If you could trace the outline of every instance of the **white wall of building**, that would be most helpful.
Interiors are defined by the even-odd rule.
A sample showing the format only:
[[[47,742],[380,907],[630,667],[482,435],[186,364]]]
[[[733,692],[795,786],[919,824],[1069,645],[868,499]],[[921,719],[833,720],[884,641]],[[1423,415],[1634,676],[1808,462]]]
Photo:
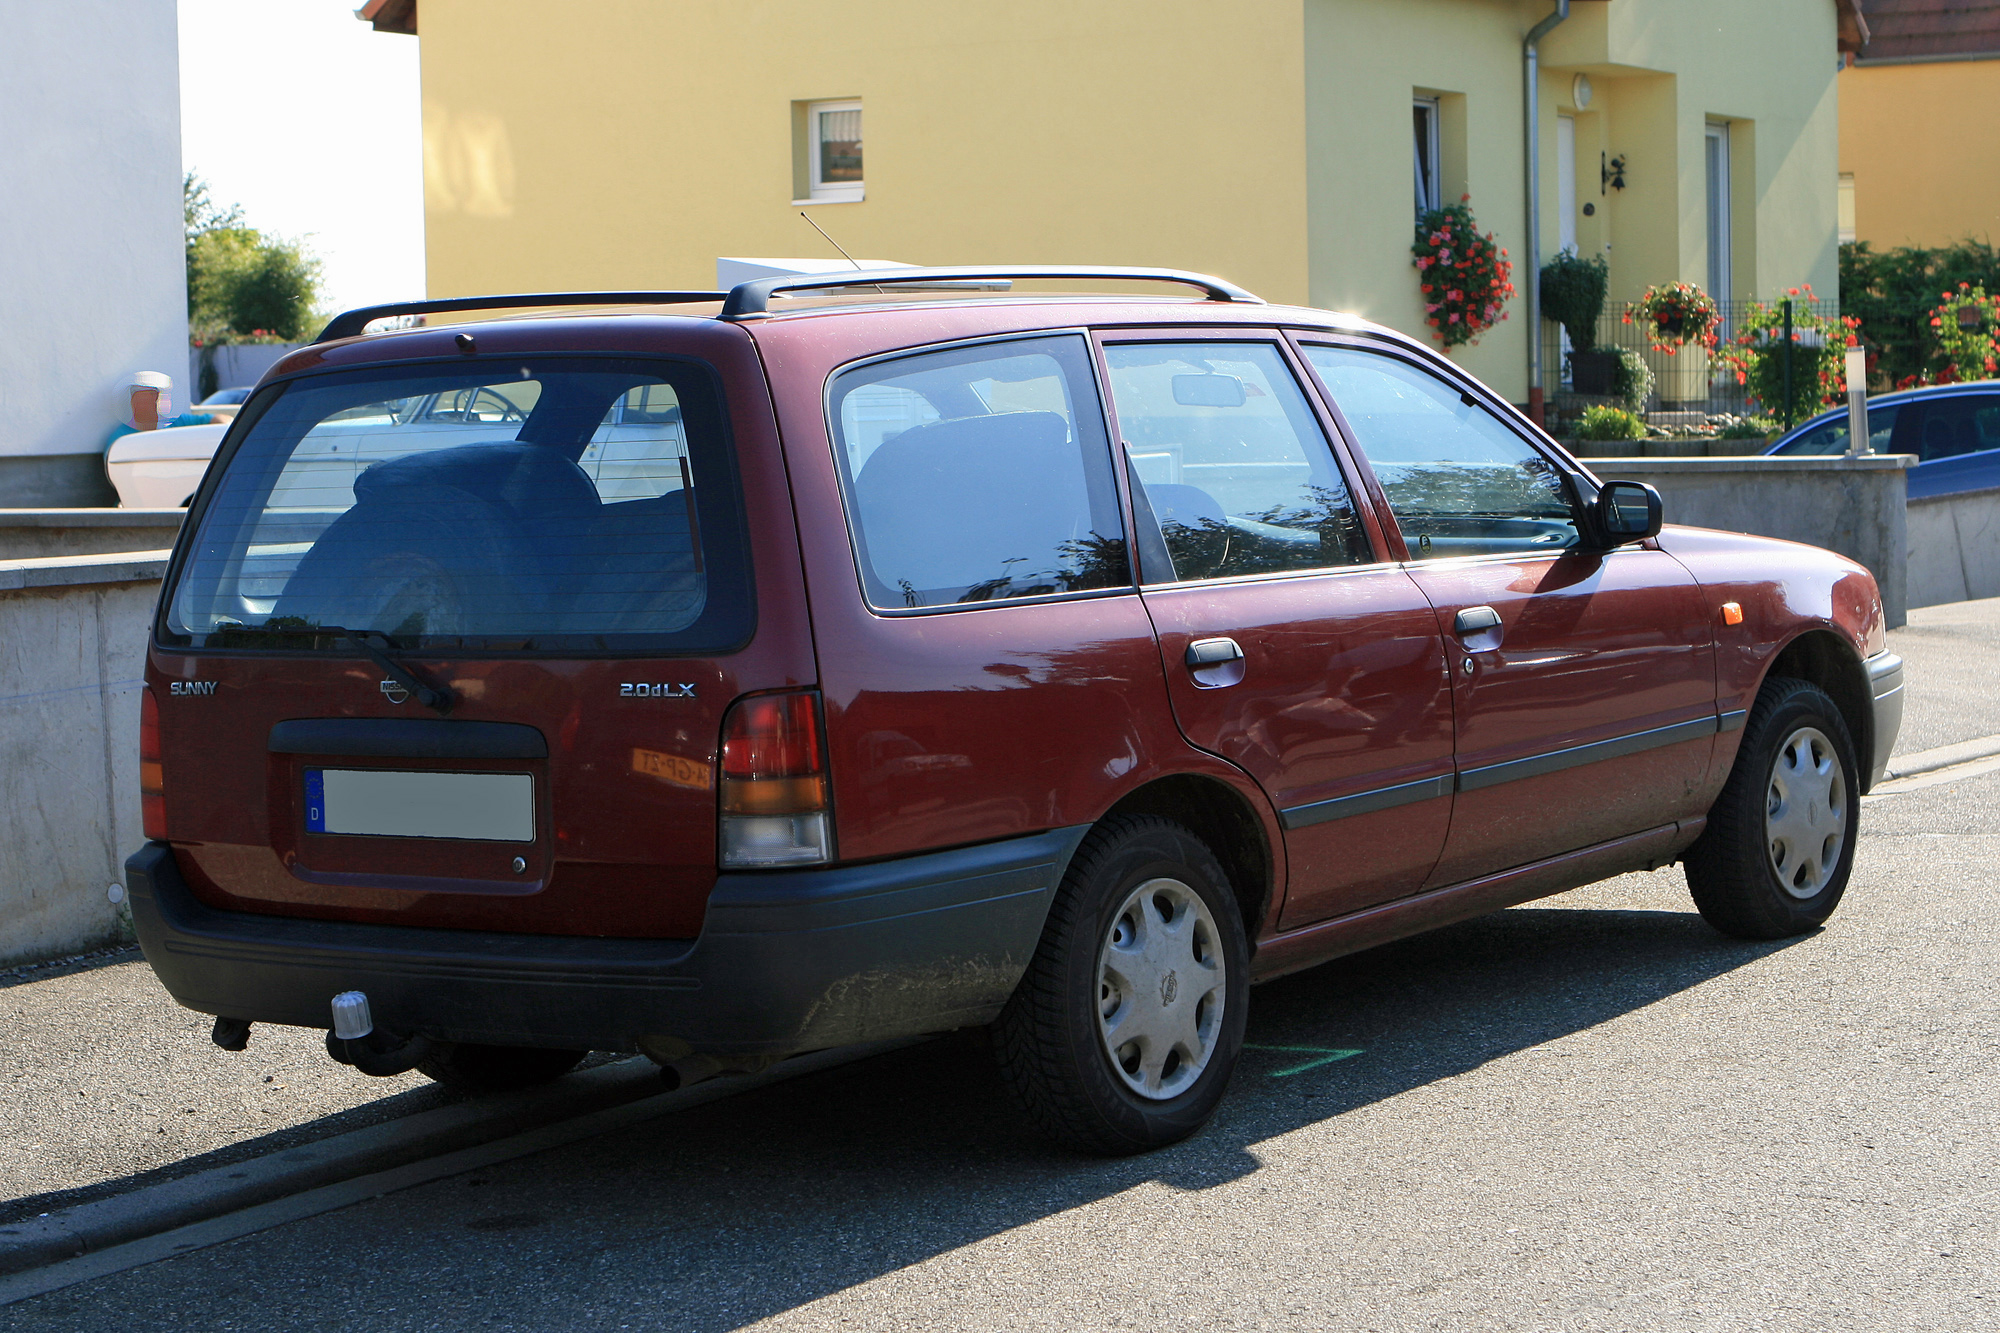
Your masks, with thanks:
[[[186,404],[186,332],[176,0],[64,0],[58,4],[7,0],[0,4],[0,507],[90,502],[79,489],[102,486],[101,456],[123,376],[134,369],[158,369],[176,377],[176,405]]]

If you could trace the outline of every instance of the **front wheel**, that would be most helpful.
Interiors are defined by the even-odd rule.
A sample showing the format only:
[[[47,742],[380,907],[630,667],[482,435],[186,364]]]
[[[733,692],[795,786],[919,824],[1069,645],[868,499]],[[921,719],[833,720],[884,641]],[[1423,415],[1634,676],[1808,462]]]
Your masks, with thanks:
[[[1776,677],[1765,683],[1749,716],[1734,767],[1709,816],[1705,831],[1686,853],[1686,874],[1696,906],[1708,922],[1725,933],[1749,939],[1777,939],[1804,933],[1822,924],[1837,907],[1851,872],[1858,830],[1860,788],[1854,750],[1844,719],[1830,697],[1808,681]]]
[[[1183,827],[1156,816],[1128,816],[1105,821],[1083,841],[1058,891],[1036,954],[996,1027],[994,1044],[1004,1078],[1025,1112],[1049,1136],[1071,1148],[1110,1155],[1130,1154],[1178,1141],[1199,1129],[1218,1106],[1240,1052],[1247,1014],[1249,945],[1227,878],[1209,849]]]

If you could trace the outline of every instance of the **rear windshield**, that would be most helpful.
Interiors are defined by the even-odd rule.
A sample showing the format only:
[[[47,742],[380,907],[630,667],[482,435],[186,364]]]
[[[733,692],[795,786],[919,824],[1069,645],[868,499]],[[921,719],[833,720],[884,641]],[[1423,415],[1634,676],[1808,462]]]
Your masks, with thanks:
[[[249,428],[218,460],[221,470],[164,609],[163,642],[195,648],[337,648],[343,634],[377,633],[399,648],[448,650],[712,652],[745,640],[752,622],[749,570],[731,452],[712,370],[701,363],[565,358],[384,368],[306,377],[260,393],[248,409]]]

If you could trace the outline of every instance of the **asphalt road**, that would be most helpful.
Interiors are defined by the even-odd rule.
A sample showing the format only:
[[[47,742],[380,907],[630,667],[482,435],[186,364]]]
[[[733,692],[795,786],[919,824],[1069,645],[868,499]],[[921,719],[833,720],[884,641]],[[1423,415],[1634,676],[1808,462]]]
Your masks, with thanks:
[[[2000,1023],[2000,773],[1870,801],[1849,899],[1823,932],[1757,946],[1717,937],[1690,911],[1678,869],[1620,879],[1329,965],[1254,992],[1249,1058],[1214,1125],[1190,1142],[1143,1158],[1106,1162],[1051,1153],[1014,1118],[976,1036],[950,1038],[359,1205],[0,1309],[0,1328],[735,1329],[739,1328],[1956,1329],[2000,1327]],[[188,1145],[232,1152],[225,1124],[312,1135],[330,1118],[382,1115],[381,1089],[336,1069],[293,1100],[267,1104],[258,1069],[322,1068],[323,1057],[274,1043],[261,1066],[203,1048],[195,1031],[150,1067],[107,1055],[98,1070],[145,1086],[154,1119],[220,1117]],[[1921,612],[1893,639],[1914,668],[1907,751],[2000,731],[2000,709],[1971,667],[2000,620],[1988,604]],[[65,1141],[56,1110],[28,1116],[52,1160],[39,1180],[99,1181],[150,1122],[108,1100]],[[175,1018],[117,1002],[144,974],[118,966],[1,989],[0,1001],[93,975],[110,979],[77,1034],[133,1031],[131,1050],[172,1047],[142,1026]],[[47,1107],[62,1081],[43,1071],[32,1100]],[[4,1123],[8,1179],[26,1169]],[[1941,611],[1971,623],[1929,635]]]

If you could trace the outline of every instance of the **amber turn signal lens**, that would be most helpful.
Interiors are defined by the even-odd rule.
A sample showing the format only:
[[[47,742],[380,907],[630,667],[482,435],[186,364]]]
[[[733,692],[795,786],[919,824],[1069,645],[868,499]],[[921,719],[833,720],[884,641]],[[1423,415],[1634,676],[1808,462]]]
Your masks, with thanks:
[[[1744,618],[1742,609],[1739,603],[1733,602],[1722,603],[1721,610],[1723,622],[1727,625],[1733,626],[1741,624]]]

